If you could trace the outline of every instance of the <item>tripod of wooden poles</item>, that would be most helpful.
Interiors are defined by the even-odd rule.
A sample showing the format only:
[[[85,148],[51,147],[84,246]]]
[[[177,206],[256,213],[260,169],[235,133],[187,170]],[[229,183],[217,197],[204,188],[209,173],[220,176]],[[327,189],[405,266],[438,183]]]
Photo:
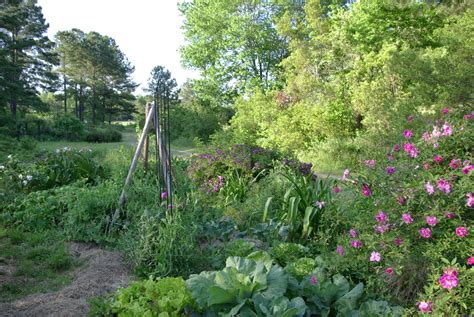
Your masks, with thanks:
[[[169,113],[170,101],[168,95],[164,93],[159,95],[155,95],[154,102],[146,104],[145,113],[145,122],[138,144],[119,199],[119,204],[112,218],[111,222],[112,226],[120,216],[120,211],[126,201],[125,193],[126,189],[130,184],[142,152],[143,151],[144,168],[146,172],[149,168],[149,159],[150,137],[149,133],[153,124],[156,140],[155,144],[156,148],[156,168],[158,172],[160,194],[159,199],[166,202],[167,207],[171,212],[173,208],[172,191],[171,166],[170,139],[170,120]]]

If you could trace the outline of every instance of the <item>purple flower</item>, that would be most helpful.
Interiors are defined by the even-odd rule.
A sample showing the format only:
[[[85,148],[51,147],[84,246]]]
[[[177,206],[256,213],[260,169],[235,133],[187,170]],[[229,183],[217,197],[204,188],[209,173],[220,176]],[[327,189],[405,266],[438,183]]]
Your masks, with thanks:
[[[342,180],[344,180],[348,178],[350,174],[350,173],[349,169],[345,169],[343,173]]]
[[[403,222],[407,224],[411,224],[413,221],[413,219],[410,214],[404,213],[402,216],[402,218]]]
[[[162,192],[161,194],[161,198],[162,200],[167,199],[168,195],[167,192]]]
[[[320,209],[324,208],[325,204],[325,202],[323,201],[316,201],[314,204]]]
[[[393,161],[394,159],[393,154],[391,153],[387,153],[387,158],[389,161]]]
[[[448,114],[449,112],[449,108],[446,107],[444,108],[440,111],[444,114]]]
[[[437,182],[438,189],[442,192],[449,194],[451,191],[451,187],[448,181],[443,179],[439,178]]]
[[[474,197],[473,197],[471,192],[470,192],[466,194],[467,199],[466,204],[467,207],[471,207],[474,206]]]
[[[379,224],[375,226],[374,229],[376,233],[382,234],[389,230],[389,225],[387,224]]]
[[[425,189],[429,195],[432,195],[434,192],[434,186],[429,183],[431,182],[429,182],[424,185]]]
[[[317,281],[316,276],[313,275],[311,278],[311,284],[314,285],[318,282]]]
[[[379,252],[375,252],[375,251],[371,253],[370,260],[372,262],[380,262],[381,260],[381,256]]]
[[[384,223],[388,220],[387,216],[383,211],[379,211],[379,212],[375,217],[376,221],[383,224]]]
[[[399,144],[395,144],[393,147],[393,151],[396,152],[398,152],[400,149],[400,145]]]
[[[409,115],[407,118],[408,123],[409,122],[412,122],[413,120],[413,115]]]
[[[367,197],[371,195],[372,193],[370,188],[367,184],[363,184],[362,187],[362,194]]]
[[[444,136],[448,136],[452,135],[452,130],[450,126],[446,123],[442,126],[443,133],[442,131],[442,135]]]
[[[456,215],[454,213],[450,212],[445,212],[444,214],[446,218],[451,219],[456,217]]]
[[[372,159],[370,160],[366,160],[364,161],[365,165],[371,167],[369,168],[374,168],[375,162],[376,161]]]
[[[436,217],[434,216],[426,216],[426,222],[428,225],[433,227],[436,226],[436,225],[438,221]]]
[[[465,166],[462,170],[463,174],[468,175],[470,171],[474,169],[474,166],[472,165],[469,165]]]
[[[461,160],[459,159],[452,159],[449,165],[450,165],[451,168],[456,169],[460,167],[461,165]]]
[[[404,131],[404,136],[406,139],[410,139],[413,135],[412,131],[407,129],[407,130]]]
[[[395,167],[389,166],[386,168],[386,173],[389,175],[393,175],[391,174],[395,173],[396,170]]]
[[[397,199],[398,204],[402,206],[404,206],[406,203],[406,199],[402,196],[398,196]]]
[[[431,134],[429,132],[425,131],[422,135],[423,142],[424,141],[426,142],[430,140],[431,136]]]
[[[441,156],[437,155],[436,154],[433,158],[434,162],[438,163],[437,164],[441,163],[443,159],[442,158]]]
[[[356,238],[358,234],[356,230],[352,228],[349,230],[349,234],[352,238]]]
[[[336,252],[340,255],[338,256],[342,256],[344,255],[344,251],[342,246],[338,245],[336,249]]]
[[[403,243],[403,240],[398,237],[397,236],[394,240],[394,244],[398,247]]]
[[[427,239],[431,237],[431,230],[428,228],[421,228],[420,230],[420,234],[422,237]]]
[[[352,240],[351,243],[352,247],[357,248],[361,248],[362,246],[362,242],[359,240]]]
[[[451,289],[458,286],[459,281],[457,275],[457,271],[451,268],[446,270],[445,270],[443,275],[439,278],[439,282],[443,288],[450,290]]]
[[[340,188],[336,185],[333,189],[334,194],[335,193],[339,193],[340,192]]]
[[[431,313],[433,308],[433,303],[431,301],[427,302],[423,301],[421,301],[417,303],[418,308],[420,312],[425,313]]]

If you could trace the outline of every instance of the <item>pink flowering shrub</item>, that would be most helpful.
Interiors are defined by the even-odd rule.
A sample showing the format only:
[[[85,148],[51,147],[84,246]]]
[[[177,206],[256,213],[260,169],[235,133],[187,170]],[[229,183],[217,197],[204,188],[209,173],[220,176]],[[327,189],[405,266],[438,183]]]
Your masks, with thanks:
[[[474,206],[473,190],[474,186],[473,147],[474,133],[473,122],[464,118],[464,114],[451,109],[444,109],[438,120],[425,127],[413,128],[412,121],[407,122],[407,128],[400,131],[398,140],[388,149],[380,149],[380,154],[371,157],[378,164],[363,166],[361,171],[353,171],[358,178],[349,177],[340,184],[341,192],[352,191],[354,199],[349,201],[343,197],[340,202],[349,212],[347,227],[338,240],[337,245],[345,250],[344,254],[336,259],[337,270],[363,282],[377,292],[381,290],[389,299],[405,305],[413,313],[462,315],[472,313],[474,286],[474,273],[471,265],[474,254],[473,224]]]

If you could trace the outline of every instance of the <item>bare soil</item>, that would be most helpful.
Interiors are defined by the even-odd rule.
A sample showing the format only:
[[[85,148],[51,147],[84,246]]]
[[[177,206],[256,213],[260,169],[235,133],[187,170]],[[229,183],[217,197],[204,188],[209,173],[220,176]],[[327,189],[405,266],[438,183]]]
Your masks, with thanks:
[[[4,303],[0,302],[0,316],[39,316],[87,316],[89,307],[87,301],[91,297],[101,296],[113,291],[120,287],[126,286],[132,279],[129,267],[127,266],[119,252],[109,251],[100,248],[90,244],[70,242],[68,246],[70,253],[83,264],[73,272],[73,279],[71,284],[58,291],[48,293],[34,294],[28,296],[9,303]]]

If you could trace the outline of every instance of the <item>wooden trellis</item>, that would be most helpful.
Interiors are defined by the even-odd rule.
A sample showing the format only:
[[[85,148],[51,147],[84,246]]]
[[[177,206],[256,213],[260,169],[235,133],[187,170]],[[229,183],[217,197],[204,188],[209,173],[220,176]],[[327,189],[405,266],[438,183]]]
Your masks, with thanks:
[[[145,123],[129,170],[119,200],[119,205],[112,219],[112,225],[117,220],[120,214],[120,210],[126,202],[126,188],[130,185],[136,168],[143,150],[144,167],[146,171],[149,167],[149,153],[150,141],[149,133],[153,124],[156,140],[155,144],[156,148],[156,167],[158,174],[158,181],[160,194],[158,199],[166,201],[166,205],[170,212],[173,208],[172,185],[171,169],[172,165],[170,143],[170,115],[169,111],[170,105],[170,98],[169,93],[165,90],[162,92],[157,92],[154,97],[154,102],[146,104],[145,113]]]

